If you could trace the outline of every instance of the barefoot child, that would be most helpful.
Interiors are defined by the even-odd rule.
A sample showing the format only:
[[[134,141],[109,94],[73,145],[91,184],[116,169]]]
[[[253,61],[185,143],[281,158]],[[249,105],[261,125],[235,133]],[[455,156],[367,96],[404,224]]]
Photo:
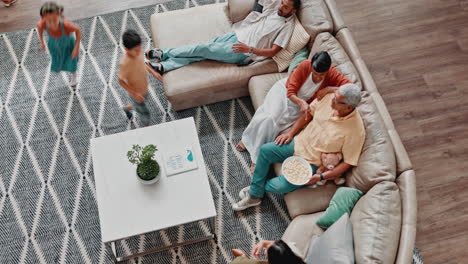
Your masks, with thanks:
[[[134,105],[129,105],[123,108],[123,109],[130,120],[133,116],[131,111],[134,107],[136,111],[140,116],[140,119],[143,126],[149,126],[150,114],[145,104],[148,89],[149,81],[147,74],[147,66],[144,61],[141,43],[141,39],[137,32],[133,30],[126,30],[122,37],[124,47],[126,52],[122,59],[120,64],[119,81],[121,85],[130,95]]]
[[[43,32],[46,31],[48,36],[47,46],[51,56],[51,71],[55,72],[66,71],[71,73],[70,86],[75,87],[77,84],[77,67],[81,34],[79,27],[62,16],[64,8],[54,2],[46,2],[41,7],[40,12],[41,20],[38,22],[37,27],[42,50],[45,51],[45,44],[43,36]],[[71,33],[75,33],[76,39]]]

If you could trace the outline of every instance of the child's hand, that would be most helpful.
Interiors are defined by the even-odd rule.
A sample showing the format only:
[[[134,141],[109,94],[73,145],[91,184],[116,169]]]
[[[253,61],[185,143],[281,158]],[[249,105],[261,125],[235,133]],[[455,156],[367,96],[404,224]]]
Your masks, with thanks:
[[[46,52],[44,51],[46,51],[45,42],[44,44],[42,41],[41,46],[42,51]]]
[[[72,59],[76,59],[74,58],[78,57],[79,53],[79,49],[74,48],[72,52]]]

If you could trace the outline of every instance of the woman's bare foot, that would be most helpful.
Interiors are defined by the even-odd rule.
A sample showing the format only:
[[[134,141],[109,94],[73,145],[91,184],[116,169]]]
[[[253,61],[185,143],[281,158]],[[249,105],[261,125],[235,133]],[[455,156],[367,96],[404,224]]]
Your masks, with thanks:
[[[250,169],[251,174],[253,175],[256,165],[255,163],[252,163]]]
[[[231,251],[234,256],[237,257],[241,256],[246,257],[247,257],[247,254],[243,251],[239,249],[232,249]]]
[[[236,150],[240,152],[242,152],[246,151],[246,148],[242,141],[238,141],[240,142],[236,145]]]

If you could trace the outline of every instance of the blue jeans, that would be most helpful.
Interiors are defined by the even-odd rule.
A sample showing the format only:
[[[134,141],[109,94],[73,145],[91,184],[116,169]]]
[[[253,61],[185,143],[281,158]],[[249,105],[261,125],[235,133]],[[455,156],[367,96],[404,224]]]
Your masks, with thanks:
[[[141,122],[143,126],[148,126],[150,122],[150,113],[145,103],[147,99],[148,95],[148,92],[145,96],[144,94],[144,101],[142,102],[137,102],[131,95],[130,97],[132,100],[132,104],[134,108],[134,109],[139,115]]]
[[[234,32],[231,32],[215,38],[207,43],[202,43],[172,48],[163,49],[163,55],[161,63],[163,67],[164,72],[166,72],[182,67],[194,62],[205,60],[213,60],[228,63],[244,65],[248,56],[243,53],[234,53],[232,50],[232,45],[238,42],[237,37]]]
[[[289,183],[283,175],[269,179],[268,179],[268,173],[273,163],[280,163],[289,157],[294,155],[294,139],[289,144],[281,145],[277,145],[273,142],[264,144],[260,149],[250,188],[250,196],[253,198],[262,198],[266,192],[269,192],[279,194],[284,194],[295,190],[303,186],[300,186]],[[314,172],[319,168],[311,163],[312,171]]]

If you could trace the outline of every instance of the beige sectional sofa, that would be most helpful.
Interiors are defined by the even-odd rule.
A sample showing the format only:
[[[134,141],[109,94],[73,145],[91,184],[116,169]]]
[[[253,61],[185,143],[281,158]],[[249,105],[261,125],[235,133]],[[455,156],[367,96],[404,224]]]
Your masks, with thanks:
[[[330,53],[334,65],[353,82],[363,88],[363,100],[358,109],[366,125],[366,140],[358,166],[347,173],[347,186],[359,189],[365,193],[358,202],[352,212],[351,219],[353,226],[356,263],[410,263],[415,242],[417,205],[416,199],[415,175],[405,149],[395,129],[389,113],[363,60],[350,32],[336,8],[334,0],[303,0],[298,17],[305,29],[312,36],[308,46],[312,54],[323,49]],[[246,95],[250,95],[255,109],[261,105],[268,91],[276,81],[287,76],[287,73],[279,73],[274,61],[270,59],[257,64],[242,67],[210,61],[194,63],[186,67],[164,74],[163,84],[168,98],[174,109],[178,110]],[[232,23],[242,20],[249,12],[255,0],[227,0],[229,2],[152,15],[151,21],[155,46],[164,48],[203,41],[230,31]],[[283,240],[295,242],[304,255],[312,238],[321,234],[323,230],[316,225],[316,221],[327,207],[337,187],[332,183],[328,183],[324,186],[313,188],[306,187],[285,195],[285,199],[292,221],[283,236]],[[279,173],[280,164],[276,164],[275,171]],[[178,32],[175,39],[173,32]]]

